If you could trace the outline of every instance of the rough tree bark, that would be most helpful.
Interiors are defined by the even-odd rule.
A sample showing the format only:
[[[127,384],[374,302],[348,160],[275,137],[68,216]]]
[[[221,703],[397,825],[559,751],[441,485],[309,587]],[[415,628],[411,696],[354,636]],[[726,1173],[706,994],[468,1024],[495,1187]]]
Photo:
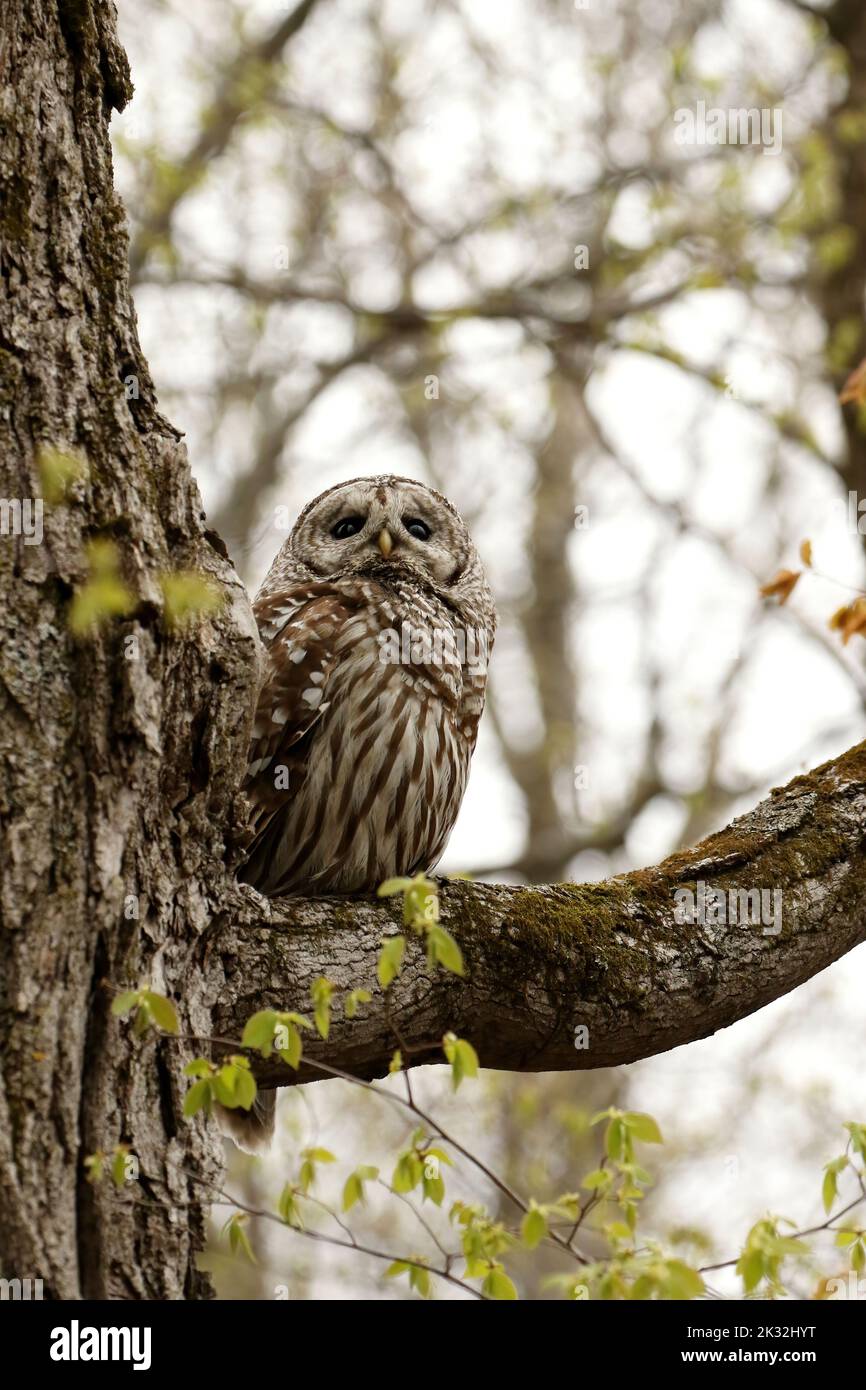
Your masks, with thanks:
[[[179,1122],[177,1056],[151,1043],[137,1056],[108,1013],[108,989],[147,979],[178,1000],[187,1021],[201,1014],[191,955],[218,902],[235,771],[243,759],[257,668],[257,647],[248,601],[217,537],[209,533],[179,437],[158,414],[149,373],[140,353],[127,276],[128,244],[123,212],[113,191],[108,120],[132,95],[126,58],[116,39],[114,7],[93,0],[18,0],[4,9],[0,47],[0,210],[2,233],[0,324],[0,487],[5,500],[40,497],[39,446],[80,450],[89,472],[62,507],[46,508],[42,545],[0,537],[2,583],[0,861],[2,868],[0,1115],[0,1246],[5,1274],[43,1278],[47,1296],[196,1298],[208,1291],[193,1262],[205,1223],[201,1209],[178,1206],[192,1196],[179,1164],[215,1173],[220,1149],[211,1136]],[[70,595],[88,578],[84,543],[98,535],[115,541],[126,584],[140,599],[137,613],[90,640],[73,640],[67,623]],[[159,576],[180,569],[202,570],[221,583],[232,600],[217,619],[181,638],[168,635]],[[126,1141],[140,1158],[144,1204],[124,1207],[83,1180],[83,1157]],[[138,919],[126,917],[125,898],[138,899]]]
[[[179,436],[160,416],[138,342],[127,277],[127,236],[112,182],[107,120],[131,95],[112,7],[94,0],[19,0],[5,9],[0,36],[0,291],[0,483],[5,500],[40,497],[39,448],[76,449],[87,459],[87,475],[46,515],[43,544],[0,537],[0,698],[2,921],[0,944],[0,1245],[4,1277],[41,1277],[51,1298],[204,1298],[212,1291],[194,1265],[205,1222],[197,1178],[217,1178],[221,1150],[210,1126],[181,1120],[182,1066],[197,1046],[149,1038],[136,1042],[109,1013],[111,992],[143,981],[175,1000],[185,1033],[234,1035],[257,1006],[305,1004],[310,981],[322,973],[347,986],[371,980],[380,937],[392,927],[393,904],[322,901],[271,904],[235,883],[226,852],[237,818],[235,783],[244,760],[258,671],[258,648],[247,599],[218,537],[208,530]],[[444,916],[466,951],[469,979],[428,978],[414,953],[394,991],[392,1017],[418,1063],[432,1058],[446,1026],[470,1034],[487,1065],[532,1069],[608,1065],[700,1037],[790,989],[864,938],[866,749],[862,746],[775,796],[723,835],[654,869],[596,886],[529,889],[448,885],[442,891]],[[786,907],[782,934],[674,925],[671,890],[700,877],[724,887],[781,887]],[[83,640],[67,624],[71,595],[88,581],[87,540],[111,537],[138,608]],[[310,1044],[310,1057],[372,1077],[382,1071],[395,1042],[380,992],[351,1030],[337,1021],[328,1046]],[[218,614],[179,634],[166,625],[160,577],[183,568],[205,572],[223,587],[228,601]],[[135,1202],[85,1183],[83,1159],[127,1142],[142,1166]],[[577,1023],[590,1027],[589,1051],[572,1046]]]

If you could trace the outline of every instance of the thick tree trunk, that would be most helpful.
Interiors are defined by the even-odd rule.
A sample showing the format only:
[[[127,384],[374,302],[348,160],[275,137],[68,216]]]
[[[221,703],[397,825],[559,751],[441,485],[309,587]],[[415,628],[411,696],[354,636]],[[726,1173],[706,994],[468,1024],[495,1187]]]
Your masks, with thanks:
[[[257,650],[247,599],[216,537],[209,536],[182,444],[158,414],[128,292],[125,217],[113,191],[107,120],[131,95],[126,58],[116,39],[114,7],[94,0],[20,0],[5,8],[0,48],[2,111],[0,118],[0,466],[5,500],[40,498],[39,447],[79,450],[89,471],[61,506],[45,506],[43,543],[0,536],[2,659],[0,862],[2,869],[0,1116],[0,1244],[4,1275],[43,1277],[47,1297],[192,1297],[207,1293],[192,1257],[202,1238],[202,1210],[178,1206],[191,1196],[179,1163],[214,1173],[219,1150],[205,1131],[179,1122],[178,1045],[132,1041],[109,1015],[110,989],[146,981],[178,1000],[182,1017],[202,1021],[189,954],[211,918],[210,888],[219,889],[234,770],[243,761]],[[111,537],[139,610],[93,638],[73,639],[68,624],[70,597],[87,579],[86,543],[95,537]],[[233,599],[218,617],[187,635],[171,636],[163,623],[160,575],[180,568],[207,571]],[[138,1155],[143,1176],[134,1205],[84,1181],[84,1156],[123,1141]]]
[[[380,938],[394,927],[393,903],[269,902],[234,883],[224,849],[235,823],[234,787],[246,753],[259,654],[248,602],[218,538],[207,529],[181,443],[157,411],[129,297],[125,224],[112,188],[107,118],[129,98],[130,84],[111,6],[94,0],[19,0],[6,8],[0,40],[0,467],[6,504],[41,497],[40,450],[78,451],[87,473],[44,513],[44,536],[1,535],[0,798],[0,1256],[4,1278],[42,1278],[51,1297],[203,1298],[211,1289],[194,1264],[205,1226],[199,1185],[218,1176],[220,1148],[205,1121],[182,1121],[183,1063],[202,1046],[133,1036],[110,1015],[111,993],[143,982],[174,999],[185,1035],[238,1034],[247,1015],[267,1003],[304,1008],[311,982],[323,974],[346,988],[371,982]],[[608,1065],[699,1037],[777,997],[852,947],[866,935],[866,750],[863,746],[776,796],[723,835],[657,868],[601,885],[530,890],[448,885],[442,895],[445,920],[464,945],[469,978],[429,977],[412,952],[387,1009],[380,991],[352,1025],[337,1020],[329,1044],[309,1042],[309,1057],[368,1076],[380,1074],[394,1046],[393,1018],[414,1063],[434,1057],[446,1027],[470,1034],[486,1065],[533,1069]],[[700,878],[713,885],[782,890],[783,932],[675,925],[671,894]],[[69,624],[70,602],[88,581],[88,541],[110,538],[137,607],[88,636],[74,636]],[[167,624],[161,578],[178,569],[206,572],[225,592],[223,609],[180,633]],[[84,1159],[127,1143],[140,1164],[140,1181],[122,1192],[86,1183]],[[573,1046],[578,1025],[589,1027],[588,1049]],[[274,1067],[265,1082],[287,1079]]]

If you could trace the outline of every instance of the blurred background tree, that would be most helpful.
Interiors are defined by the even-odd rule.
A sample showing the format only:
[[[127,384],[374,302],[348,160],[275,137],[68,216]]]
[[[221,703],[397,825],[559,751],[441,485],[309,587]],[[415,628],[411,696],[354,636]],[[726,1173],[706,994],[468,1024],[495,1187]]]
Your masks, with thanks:
[[[596,879],[652,860],[715,829],[784,777],[863,738],[865,680],[857,644],[843,650],[826,619],[864,583],[858,500],[866,495],[866,408],[837,402],[842,383],[866,351],[866,14],[859,0],[812,6],[793,0],[499,0],[307,0],[295,6],[274,0],[118,0],[138,95],[114,125],[119,185],[131,219],[133,280],[144,344],[166,412],[186,433],[209,516],[254,588],[304,502],[339,479],[385,471],[423,477],[450,496],[470,522],[490,572],[501,614],[488,716],[467,801],[442,868],[518,882]],[[815,1165],[837,1151],[836,1127],[860,1106],[862,957],[856,955],[725,1035],[615,1073],[486,1077],[436,1111],[540,1199],[569,1187],[593,1162],[588,1115],[611,1102],[656,1112],[670,1144],[644,1224],[723,1258],[766,1207],[805,1219],[819,1210]],[[338,1081],[286,1095],[279,1149],[264,1163],[233,1162],[251,1197],[271,1200],[291,1154],[323,1135],[333,1150],[386,1165],[406,1128]],[[226,1295],[271,1297],[280,1283],[295,1297],[407,1296],[360,1258],[335,1259],[271,1231],[258,1233],[268,1256],[256,1269],[239,1268],[216,1240],[211,1260]],[[776,111],[782,146],[678,144],[677,114],[698,105]],[[816,570],[783,608],[763,603],[759,586],[812,538]],[[520,1293],[544,1297],[545,1260],[524,1258]],[[445,1093],[443,1076],[430,1068],[420,1080],[425,1097]],[[371,1202],[369,1220],[383,1238],[395,1216]]]

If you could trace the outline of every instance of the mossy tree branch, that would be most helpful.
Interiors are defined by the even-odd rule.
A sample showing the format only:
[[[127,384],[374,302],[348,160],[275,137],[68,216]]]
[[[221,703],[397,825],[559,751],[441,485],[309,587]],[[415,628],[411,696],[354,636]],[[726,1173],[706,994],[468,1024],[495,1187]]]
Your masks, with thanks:
[[[212,930],[208,947],[209,977],[220,1035],[239,1036],[246,1018],[261,1007],[305,1009],[312,981],[323,974],[345,990],[367,986],[374,999],[348,1022],[338,1006],[327,1043],[309,1033],[304,1042],[308,1057],[368,1079],[383,1074],[399,1039],[409,1066],[442,1059],[441,1036],[449,1028],[471,1039],[486,1067],[526,1071],[587,1069],[630,1062],[709,1035],[786,994],[866,939],[866,743],[788,784],[724,830],[656,866],[593,885],[561,885],[532,888],[452,882],[441,885],[442,920],[463,947],[467,978],[427,973],[423,943],[410,941],[402,974],[385,996],[374,981],[381,938],[402,929],[394,901],[336,899],[268,901],[243,887]],[[684,925],[675,920],[675,891],[702,882],[721,891],[763,889],[781,892],[781,929],[726,924]],[[323,1073],[303,1064],[297,1078],[278,1062],[264,1065],[259,1077],[264,1086],[317,1079]],[[575,1028],[588,1027],[588,1047],[575,1047]]]

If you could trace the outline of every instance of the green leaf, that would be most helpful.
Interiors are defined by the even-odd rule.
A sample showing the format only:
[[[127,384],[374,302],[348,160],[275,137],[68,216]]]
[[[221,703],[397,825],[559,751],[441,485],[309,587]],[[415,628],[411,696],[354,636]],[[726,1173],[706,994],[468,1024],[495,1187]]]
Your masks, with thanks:
[[[235,1091],[236,1105],[248,1111],[252,1108],[257,1092],[257,1084],[251,1072],[239,1070],[237,1077]]]
[[[163,574],[160,578],[164,601],[164,613],[167,626],[173,630],[186,626],[195,619],[219,610],[225,601],[225,594],[210,577],[197,571],[187,570]]]
[[[450,972],[462,977],[465,972],[463,957],[460,948],[449,932],[439,925],[430,925],[427,930],[428,961],[432,966],[437,963]]]
[[[333,1163],[337,1161],[335,1155],[330,1151],[324,1148],[318,1147],[304,1149],[303,1156],[308,1158],[315,1163]]]
[[[311,994],[314,1007],[314,1018],[317,1029],[321,1037],[327,1041],[330,1027],[331,1011],[331,1000],[335,987],[333,983],[324,977],[320,977],[314,983],[311,990]]]
[[[274,1010],[266,1009],[257,1012],[250,1017],[245,1024],[242,1036],[242,1046],[259,1051],[266,1057],[270,1055],[272,1049],[274,1032],[277,1022],[277,1015]]]
[[[466,1077],[476,1077],[478,1073],[479,1063],[477,1055],[471,1044],[466,1040],[457,1038],[453,1033],[447,1033],[443,1039],[443,1049],[452,1069],[452,1082],[456,1091]]]
[[[604,1232],[610,1240],[615,1242],[624,1240],[629,1241],[632,1239],[632,1231],[627,1223],[619,1221],[614,1221],[604,1227]]]
[[[594,1126],[603,1120],[612,1118],[620,1113],[612,1108],[606,1110],[597,1112],[590,1118],[590,1126]]]
[[[622,1118],[624,1124],[631,1134],[633,1138],[641,1142],[661,1144],[663,1140],[658,1124],[651,1115],[638,1112],[627,1112]]]
[[[186,1065],[183,1070],[184,1075],[190,1077],[208,1077],[212,1075],[214,1070],[213,1064],[202,1058],[197,1058]]]
[[[212,1090],[210,1080],[199,1080],[188,1091],[183,1104],[183,1113],[185,1117],[192,1118],[199,1110],[204,1109],[206,1113],[210,1112],[212,1100]]]
[[[234,1108],[236,1104],[235,1097],[235,1090],[237,1082],[237,1069],[232,1065],[228,1063],[219,1069],[213,1078],[211,1084],[216,1100],[225,1107]]]
[[[767,1242],[767,1248],[772,1255],[783,1257],[787,1255],[809,1254],[809,1247],[802,1241],[794,1237],[777,1237]]]
[[[736,1271],[742,1278],[745,1292],[750,1293],[757,1287],[764,1275],[765,1269],[765,1258],[761,1250],[752,1250],[743,1253],[737,1263]]]
[[[124,1145],[118,1145],[113,1156],[111,1167],[111,1174],[113,1182],[118,1189],[122,1189],[126,1180],[126,1162],[129,1152],[128,1146]]]
[[[219,1103],[228,1108],[250,1108],[246,1103],[251,1094],[247,1077],[253,1081],[252,1097],[255,1097],[255,1083],[249,1071],[249,1062],[245,1057],[239,1055],[230,1057],[216,1073],[211,1082],[214,1096]]]
[[[446,1151],[436,1146],[430,1146],[425,1149],[422,1154],[422,1158],[434,1157],[442,1164],[449,1166],[453,1166],[453,1161]]]
[[[424,1163],[424,1175],[422,1181],[422,1200],[431,1200],[436,1206],[441,1206],[446,1192],[444,1179],[438,1170],[434,1173],[429,1173],[429,1164]]]
[[[239,1213],[230,1218],[228,1224],[229,1242],[232,1253],[239,1253],[243,1255],[253,1264],[257,1264],[245,1226],[245,1214]]]
[[[403,923],[417,932],[429,929],[431,925],[439,922],[439,900],[436,885],[422,873],[413,878],[404,895],[403,908]]]
[[[575,1222],[579,1219],[581,1211],[581,1204],[579,1194],[575,1193],[563,1193],[548,1209],[548,1214],[570,1221]]]
[[[841,1230],[836,1234],[835,1243],[836,1247],[846,1248],[859,1239],[859,1232],[848,1230]]]
[[[846,1122],[845,1127],[849,1132],[852,1148],[866,1161],[866,1124],[854,1122]]]
[[[405,949],[405,937],[399,934],[383,941],[377,964],[377,974],[380,985],[383,989],[387,989],[395,978],[399,975],[402,965]]]
[[[429,1298],[431,1294],[430,1272],[420,1260],[416,1262],[408,1260],[395,1260],[385,1272],[384,1278],[395,1278],[404,1274],[408,1275],[410,1287],[420,1293],[422,1297]]]
[[[285,1046],[276,1048],[277,1054],[283,1061],[295,1069],[299,1066],[302,1054],[302,1038],[298,1028],[293,1021],[281,1024],[285,1034]]]
[[[74,593],[69,609],[68,620],[70,630],[77,636],[86,636],[113,616],[129,616],[136,609],[137,601],[120,577],[117,547],[109,540],[95,539],[87,547],[87,556],[92,576]]]
[[[410,1287],[414,1289],[424,1298],[430,1298],[432,1290],[429,1270],[419,1265],[414,1265],[410,1267],[409,1276]]]
[[[342,1211],[349,1212],[355,1204],[364,1201],[364,1188],[363,1183],[355,1171],[347,1179],[343,1188],[342,1201]]]
[[[423,872],[410,879],[403,877],[388,879],[376,890],[379,897],[403,895],[403,924],[419,932],[439,921],[439,903],[436,885]]]
[[[132,1008],[139,1004],[141,996],[141,991],[126,991],[117,996],[112,1002],[111,1007],[111,1013],[116,1016],[124,1016],[129,1013]]]
[[[310,1029],[312,1025],[309,1019],[305,1015],[292,1011],[287,1012],[282,1012],[277,1015],[278,1024],[291,1024],[299,1028]]]
[[[352,1019],[356,1016],[360,1004],[371,1002],[372,996],[368,990],[362,988],[351,990],[347,996],[344,1005],[345,1018]]]
[[[155,1023],[164,1032],[175,1035],[179,1032],[179,1025],[176,1011],[172,1003],[165,997],[150,990],[145,990],[141,997],[148,1007]]]
[[[99,1183],[102,1179],[104,1175],[105,1155],[101,1150],[99,1152],[86,1156],[83,1161],[86,1172],[87,1181],[93,1184]]]
[[[152,1017],[150,1007],[146,999],[142,996],[134,1017],[133,1028],[133,1035],[136,1037],[143,1037],[146,1033],[152,1021]]]
[[[489,1298],[501,1301],[513,1301],[518,1299],[516,1287],[506,1273],[501,1265],[497,1264],[492,1267],[484,1280],[481,1291]]]
[[[65,501],[72,486],[77,482],[86,479],[88,475],[88,464],[83,456],[57,448],[43,445],[38,451],[37,460],[41,492],[44,499],[51,506],[58,505]]]
[[[288,1225],[298,1229],[304,1229],[304,1225],[297,1199],[297,1190],[290,1184],[286,1184],[281,1193],[278,1203],[278,1213],[283,1221]]]
[[[422,1182],[424,1174],[422,1159],[414,1148],[400,1155],[392,1177],[391,1186],[395,1192],[403,1194],[411,1192]]]
[[[625,1156],[626,1136],[627,1132],[622,1118],[618,1117],[610,1120],[606,1133],[605,1140],[606,1154],[613,1160],[618,1160]]]
[[[377,897],[387,897],[394,896],[405,893],[412,885],[412,880],[404,877],[395,877],[384,881],[377,889]]]
[[[545,1213],[537,1207],[532,1207],[524,1216],[521,1228],[521,1238],[524,1246],[530,1250],[535,1250],[548,1233],[548,1222]]]
[[[674,1300],[685,1301],[700,1297],[704,1294],[705,1290],[704,1282],[699,1272],[677,1259],[668,1259],[666,1263],[666,1278],[664,1282],[664,1291],[667,1297]]]
[[[822,1187],[822,1198],[826,1212],[829,1213],[838,1195],[838,1175],[849,1166],[849,1158],[844,1154],[825,1164],[824,1176]]]
[[[343,1190],[342,1208],[344,1212],[349,1211],[356,1203],[365,1201],[365,1183],[376,1179],[379,1174],[379,1168],[368,1165],[360,1165],[348,1178]]]
[[[336,1161],[334,1155],[328,1150],[321,1148],[309,1148],[304,1150],[302,1156],[304,1161],[301,1166],[299,1180],[302,1191],[306,1193],[315,1181],[317,1163],[331,1163]]]

